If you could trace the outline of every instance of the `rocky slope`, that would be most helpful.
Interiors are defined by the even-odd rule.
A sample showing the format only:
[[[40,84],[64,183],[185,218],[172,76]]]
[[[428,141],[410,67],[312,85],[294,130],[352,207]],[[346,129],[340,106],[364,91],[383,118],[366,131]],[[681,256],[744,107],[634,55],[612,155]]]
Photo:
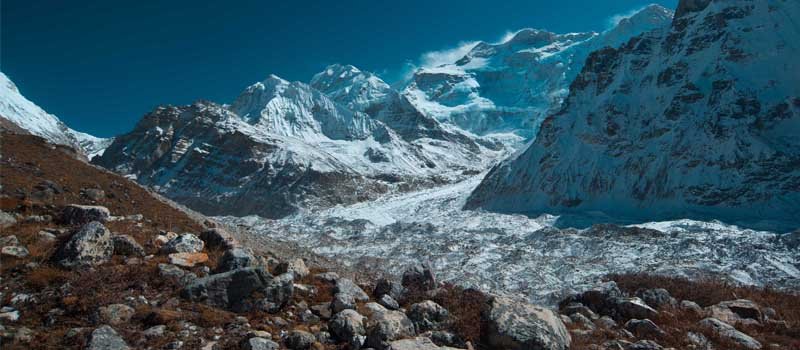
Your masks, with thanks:
[[[111,143],[112,139],[98,138],[69,128],[55,116],[48,113],[22,95],[16,86],[4,73],[0,72],[0,129],[13,129],[17,131],[23,130],[31,134],[43,137],[52,143],[69,146],[81,152],[90,159],[99,154]]]
[[[542,30],[523,29],[504,42],[494,44],[479,42],[463,57],[454,62],[435,67],[428,67],[418,70],[403,93],[414,106],[427,115],[470,132],[482,135],[511,133],[525,140],[533,138],[541,122],[548,113],[560,106],[561,102],[568,92],[569,85],[579,72],[590,52],[608,46],[616,47],[626,42],[629,38],[653,29],[667,26],[672,18],[672,11],[657,5],[650,5],[628,18],[623,19],[612,28],[602,33],[580,33],[558,34]]]
[[[618,49],[602,49],[592,54],[573,84],[562,109],[544,122],[535,142],[525,151],[495,167],[473,194],[465,207],[537,215],[541,213],[563,214],[565,223],[650,221],[678,218],[715,219],[752,227],[786,231],[800,227],[800,144],[795,136],[800,129],[800,67],[796,58],[800,55],[800,29],[794,20],[800,13],[799,3],[788,1],[682,1],[679,13],[670,27],[640,35]]]
[[[133,131],[117,138],[104,155],[95,159],[95,163],[129,176],[186,205],[209,214],[260,215],[267,217],[281,217],[299,210],[321,208],[375,198],[383,193],[450,181],[485,167],[504,151],[491,143],[480,143],[474,138],[446,130],[437,122],[417,113],[393,117],[389,116],[397,106],[405,106],[397,93],[383,90],[384,99],[372,101],[386,109],[377,112],[345,99],[316,78],[315,84],[331,92],[334,99],[304,83],[287,81],[271,75],[264,81],[250,86],[230,105],[223,106],[208,102],[198,102],[190,106],[158,108],[143,118]]]

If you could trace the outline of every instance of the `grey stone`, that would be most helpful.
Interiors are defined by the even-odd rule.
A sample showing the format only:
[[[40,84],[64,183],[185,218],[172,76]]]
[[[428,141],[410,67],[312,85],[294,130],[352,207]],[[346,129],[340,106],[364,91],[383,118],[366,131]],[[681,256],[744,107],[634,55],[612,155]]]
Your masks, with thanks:
[[[181,292],[181,296],[192,301],[202,301],[212,306],[218,307],[237,312],[243,312],[252,309],[250,297],[257,293],[263,296],[262,302],[268,302],[270,311],[282,307],[290,300],[293,292],[293,284],[290,276],[282,276],[274,277],[261,268],[244,268],[223,273],[211,275],[196,280],[184,288]]]
[[[169,264],[160,263],[158,266],[160,275],[165,278],[170,278],[175,280],[179,282],[180,284],[187,285],[193,282],[197,279],[197,275],[193,273],[186,271],[175,265]]]
[[[130,349],[122,337],[111,327],[107,325],[103,325],[92,332],[87,349],[90,350],[125,350]]]
[[[260,337],[250,337],[252,338],[246,339],[242,342],[241,349],[244,350],[277,350],[281,347],[276,343],[271,340]]]
[[[201,252],[204,247],[204,242],[195,235],[190,233],[184,233],[170,240],[165,244],[161,248],[162,253],[166,254],[177,253],[194,253]]]
[[[435,275],[433,271],[429,265],[419,263],[409,267],[404,271],[401,282],[403,287],[419,291],[425,291],[433,289],[437,287],[437,283]]]
[[[165,335],[167,329],[166,325],[158,325],[151,327],[143,331],[143,335],[148,339],[160,338],[161,337]]]
[[[347,309],[338,313],[332,318],[328,324],[328,327],[333,337],[340,341],[351,341],[355,336],[364,335],[366,334],[366,330],[364,324],[365,317],[354,310]]]
[[[407,314],[414,324],[418,333],[440,329],[448,319],[449,313],[445,308],[430,300],[426,300],[419,303],[414,304],[409,307]]]
[[[330,304],[332,313],[335,314],[340,312],[346,309],[355,309],[356,305],[355,300],[352,295],[344,293],[336,293],[334,297]]]
[[[111,305],[100,307],[98,311],[99,317],[101,322],[116,326],[129,322],[135,313],[135,311],[132,307],[122,304],[111,304]]]
[[[16,224],[17,220],[14,216],[6,212],[2,211],[0,211],[0,228],[7,228],[12,226]]]
[[[14,235],[7,235],[9,236],[4,236],[0,237],[0,247],[12,246],[16,246],[19,245],[19,241],[17,237]]]
[[[393,350],[432,350],[443,349],[443,350],[456,349],[449,347],[436,345],[431,339],[424,337],[415,337],[415,338],[396,340],[389,343],[389,348]]]
[[[383,306],[390,310],[396,310],[400,308],[400,306],[398,302],[388,294],[385,294],[378,298],[378,303]]]
[[[660,288],[655,289],[651,289],[639,290],[636,293],[637,296],[642,299],[645,303],[653,308],[657,309],[663,306],[673,304],[674,300],[666,289]]]
[[[513,350],[531,349],[554,350],[565,350],[569,348],[571,343],[571,338],[565,326],[558,316],[549,309],[504,297],[493,297],[483,312],[483,317],[487,323],[486,341],[488,346]]]
[[[17,258],[25,258],[30,254],[27,248],[23,246],[5,246],[0,249],[0,253],[4,256],[12,257]]]
[[[756,340],[744,333],[737,330],[732,326],[715,318],[707,318],[700,321],[700,326],[715,333],[719,336],[738,344],[748,349],[761,349],[762,345]]]
[[[110,231],[99,222],[93,221],[81,227],[57,253],[59,263],[63,266],[69,267],[87,265],[96,265],[101,264],[109,260],[113,253],[114,248]]]
[[[663,347],[657,343],[653,341],[649,340],[640,340],[635,343],[631,344],[627,347],[627,350],[659,350],[663,349]]]
[[[201,232],[200,237],[205,243],[208,247],[213,248],[232,249],[238,245],[236,241],[231,234],[224,230],[220,228],[212,228]]]
[[[94,221],[105,222],[111,217],[110,211],[106,207],[100,206],[88,206],[84,205],[70,204],[65,207],[62,212],[62,221],[71,225],[83,225]]]
[[[349,279],[345,278],[341,278],[337,280],[334,290],[334,293],[341,294],[347,294],[353,297],[354,300],[357,301],[364,302],[369,300],[369,297],[356,283]]]
[[[112,238],[114,255],[131,256],[144,256],[145,252],[144,248],[130,235],[113,235]]]
[[[403,294],[403,286],[399,283],[386,278],[380,278],[377,282],[375,287],[373,291],[373,295],[378,299],[384,295],[389,295],[392,299],[397,300],[401,298]]]
[[[658,313],[657,311],[648,305],[638,297],[632,298],[619,298],[616,307],[616,315],[623,320],[632,319],[645,319],[654,318]]]
[[[248,249],[236,247],[231,249],[226,250],[219,262],[216,271],[218,272],[225,272],[241,268],[250,267],[255,267],[257,261],[253,253]]]
[[[313,334],[300,330],[292,330],[287,336],[284,342],[287,347],[292,350],[306,350],[311,348],[316,341],[316,339]]]
[[[638,337],[643,338],[648,338],[661,337],[667,334],[659,327],[655,323],[648,319],[638,320],[640,319],[632,319],[625,323],[625,329],[633,333]]]
[[[366,308],[372,312],[367,322],[367,337],[365,342],[365,346],[380,350],[384,350],[390,348],[390,342],[405,338],[414,337],[416,334],[414,325],[410,319],[402,312],[389,310],[375,303],[368,303]]]

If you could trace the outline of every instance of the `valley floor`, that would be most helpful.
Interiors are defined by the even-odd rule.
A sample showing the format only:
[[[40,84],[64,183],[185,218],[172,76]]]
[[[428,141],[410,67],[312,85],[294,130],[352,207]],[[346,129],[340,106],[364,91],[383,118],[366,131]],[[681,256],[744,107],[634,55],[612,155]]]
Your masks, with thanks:
[[[281,220],[270,220],[253,216],[240,218],[226,217],[218,219],[238,228],[245,235],[293,243],[354,267],[376,267],[396,274],[412,262],[421,259],[431,262],[443,279],[496,292],[525,295],[535,302],[551,304],[571,291],[584,289],[608,274],[645,272],[687,277],[714,276],[747,285],[800,289],[800,256],[774,233],[749,230],[718,222],[683,220],[626,226],[598,225],[583,230],[555,228],[556,216],[548,215],[532,218],[524,216],[460,210],[469,194],[482,178],[481,174],[457,183],[436,188],[388,196],[379,200],[295,215]]]

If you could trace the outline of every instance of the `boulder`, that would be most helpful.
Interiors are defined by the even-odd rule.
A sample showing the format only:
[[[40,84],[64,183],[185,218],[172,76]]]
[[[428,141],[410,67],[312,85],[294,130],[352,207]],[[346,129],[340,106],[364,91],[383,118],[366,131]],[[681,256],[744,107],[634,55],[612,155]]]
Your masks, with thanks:
[[[212,228],[201,232],[200,237],[205,243],[208,247],[212,248],[231,249],[238,245],[236,241],[230,233],[220,228]]]
[[[365,317],[354,310],[347,309],[338,313],[332,318],[328,324],[328,327],[332,336],[339,341],[351,342],[354,337],[365,335],[366,331],[364,324]]]
[[[596,327],[593,321],[589,318],[580,313],[574,313],[570,316],[570,318],[571,323],[574,323],[582,326],[583,329],[592,330],[594,330]]]
[[[310,273],[303,260],[298,258],[285,262],[278,264],[275,269],[275,274],[281,274],[289,272],[293,273],[296,277],[298,279],[302,278],[309,275]]]
[[[416,335],[414,325],[410,319],[402,312],[389,310],[375,303],[369,303],[365,306],[373,313],[369,317],[366,328],[367,332],[367,337],[365,343],[365,347],[370,347],[379,350],[384,350],[390,348],[392,342],[400,339],[412,337]]]
[[[416,337],[414,338],[397,340],[389,343],[389,348],[393,350],[431,350],[444,349],[442,350],[457,349],[445,346],[441,347],[435,344],[431,339],[424,337]]]
[[[101,322],[116,326],[129,322],[135,313],[135,311],[132,307],[122,304],[111,304],[111,305],[100,307],[98,311],[99,318]]]
[[[292,330],[287,336],[284,341],[286,347],[292,350],[304,350],[311,349],[312,345],[317,341],[314,335],[305,331],[299,330]]]
[[[402,286],[406,288],[418,291],[425,291],[433,289],[437,287],[436,276],[428,264],[423,264],[419,263],[409,267],[404,272],[402,278]]]
[[[2,211],[0,211],[0,228],[7,228],[12,226],[16,224],[17,220],[14,216],[6,212]]]
[[[322,319],[330,319],[332,316],[332,310],[331,303],[322,303],[320,304],[314,305],[310,307],[310,309],[314,314],[318,316]]]
[[[274,277],[261,268],[245,268],[212,275],[197,279],[184,288],[181,292],[181,296],[192,301],[202,301],[212,306],[222,308],[236,312],[242,312],[250,310],[252,306],[251,297],[257,294],[264,297],[259,303],[268,303],[266,307],[272,310],[282,307],[291,299],[293,284],[291,280],[281,276]]]
[[[326,272],[322,273],[319,273],[314,275],[314,279],[322,282],[335,284],[336,282],[340,277],[337,273],[333,272]]]
[[[110,212],[106,207],[100,206],[88,206],[84,205],[70,204],[65,207],[62,212],[62,221],[67,224],[72,225],[83,225],[94,221],[103,222],[107,221],[111,216]]]
[[[130,256],[144,256],[145,252],[144,248],[130,235],[112,235],[113,250],[115,255]]]
[[[649,289],[639,290],[636,292],[636,296],[643,300],[646,304],[656,309],[666,305],[671,305],[675,303],[675,300],[671,296],[667,290],[662,288],[658,288],[656,289]]]
[[[257,264],[257,260],[253,253],[248,249],[236,247],[235,248],[227,249],[220,260],[216,269],[217,272],[224,272],[247,267],[255,267]]]
[[[713,318],[706,318],[700,321],[700,326],[718,335],[719,336],[737,344],[748,349],[761,349],[762,345],[756,340],[744,333],[737,330],[732,326],[720,320]]]
[[[554,350],[565,350],[569,348],[571,343],[571,338],[565,326],[559,317],[549,309],[504,297],[492,297],[483,311],[483,318],[487,323],[486,344],[491,347],[513,350],[531,349]]]
[[[638,297],[634,297],[632,298],[619,298],[617,301],[616,308],[614,315],[623,320],[634,319],[645,319],[654,318],[658,313],[657,311],[648,305]]]
[[[70,267],[86,265],[96,265],[101,264],[109,260],[113,254],[114,248],[110,232],[104,225],[97,221],[93,221],[83,226],[75,233],[71,237],[60,249],[56,254],[56,260],[63,266]]]
[[[125,350],[130,349],[122,337],[111,327],[107,325],[103,325],[92,332],[89,341],[89,343],[86,349],[89,350]]]
[[[735,314],[742,319],[750,319],[755,320],[759,322],[764,319],[764,315],[762,314],[760,306],[754,302],[746,299],[737,299],[739,300],[724,301],[717,304],[717,306],[726,308]]]
[[[339,294],[347,294],[353,297],[353,299],[360,302],[364,302],[369,300],[369,297],[356,283],[349,279],[345,278],[339,278],[336,282],[334,293]]]
[[[380,298],[384,295],[389,295],[392,299],[397,300],[401,298],[403,294],[403,286],[398,282],[385,278],[380,278],[377,282],[375,287],[373,291],[373,297]]]
[[[417,332],[420,333],[432,330],[438,330],[448,320],[449,314],[445,308],[430,300],[428,300],[411,305],[407,314],[416,327]]]
[[[661,337],[667,334],[659,327],[655,323],[648,319],[632,319],[625,323],[624,328],[640,338],[648,338]]]
[[[193,282],[197,279],[197,276],[193,273],[184,270],[177,266],[170,264],[162,264],[164,263],[158,265],[159,271],[159,275],[165,278],[173,279],[179,283],[185,285],[187,285]]]
[[[259,337],[251,337],[251,338],[243,340],[241,344],[241,350],[277,350],[281,347],[276,343],[271,340]]]
[[[400,306],[398,302],[388,294],[385,294],[378,298],[378,303],[383,306],[390,310],[396,310],[400,308]]]
[[[334,297],[330,304],[332,314],[335,314],[347,309],[355,309],[356,305],[355,300],[352,295],[344,293],[336,293]]]
[[[203,263],[207,262],[209,258],[207,254],[202,252],[197,252],[195,253],[173,253],[168,255],[170,263],[174,265],[190,268]]]
[[[39,231],[37,234],[37,238],[40,242],[51,243],[56,241],[58,237],[54,234],[50,232],[44,231]]]
[[[190,233],[184,233],[170,240],[165,244],[161,248],[162,253],[168,254],[175,253],[194,253],[202,251],[204,247],[204,242],[195,235]]]
[[[105,193],[102,189],[92,188],[85,188],[81,190],[81,195],[92,201],[102,201],[106,197]]]
[[[561,313],[565,315],[570,316],[576,313],[579,313],[588,318],[593,320],[598,318],[597,314],[587,307],[580,303],[573,302],[561,307]]]
[[[0,237],[0,247],[12,246],[16,246],[19,245],[19,241],[17,237],[14,235],[10,235],[8,236],[4,236]]]
[[[663,348],[662,346],[655,342],[651,340],[640,340],[635,343],[629,345],[626,349],[627,350],[662,350]]]
[[[617,305],[618,299],[623,296],[617,285],[614,281],[610,281],[596,285],[592,288],[581,293],[575,294],[562,301],[561,305],[567,305],[571,303],[576,302],[586,306],[596,313],[602,315],[613,316]]]
[[[262,295],[264,296],[258,303],[259,308],[267,312],[274,313],[279,311],[291,301],[294,294],[294,275],[290,273],[285,273],[275,277],[265,285]]]
[[[4,256],[16,258],[24,258],[29,256],[29,252],[27,248],[22,246],[5,246],[0,249],[0,254]]]

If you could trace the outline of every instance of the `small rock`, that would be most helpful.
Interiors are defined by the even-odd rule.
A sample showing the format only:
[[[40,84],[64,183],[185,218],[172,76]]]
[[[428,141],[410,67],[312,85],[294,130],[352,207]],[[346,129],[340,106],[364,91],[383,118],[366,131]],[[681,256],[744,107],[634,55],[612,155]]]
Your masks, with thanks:
[[[220,228],[212,228],[201,232],[200,237],[205,243],[207,245],[212,248],[216,248],[229,249],[234,248],[237,244],[236,240],[226,231]]]
[[[99,309],[99,317],[102,323],[107,323],[113,325],[120,325],[128,322],[134,315],[135,311],[132,307],[122,304],[112,304],[107,306],[101,307]]]
[[[389,295],[392,299],[396,300],[402,297],[403,291],[403,287],[400,283],[390,280],[386,278],[382,278],[377,281],[375,288],[374,287],[373,294],[376,298],[380,298],[384,295]]]
[[[700,321],[699,325],[715,333],[720,336],[740,345],[748,349],[761,349],[762,345],[756,340],[744,333],[737,330],[732,326],[724,322],[714,318],[707,318]]]
[[[642,338],[646,338],[661,337],[667,334],[659,327],[655,323],[648,319],[638,320],[640,319],[632,319],[625,323],[625,329],[626,329],[634,334],[638,337]]]
[[[428,264],[416,264],[411,266],[404,271],[401,282],[403,287],[421,291],[425,291],[433,289],[437,287],[437,283],[435,275],[433,271]]]
[[[145,252],[144,248],[130,235],[113,235],[112,238],[114,253],[115,255],[130,256],[144,256]]]
[[[352,295],[348,294],[340,293],[336,293],[330,305],[331,307],[331,313],[336,314],[347,309],[355,309],[356,305],[355,300]]]
[[[368,303],[367,308],[372,311],[367,322],[367,337],[364,345],[379,350],[384,350],[391,347],[390,342],[401,339],[416,336],[414,325],[410,319],[403,313],[399,311],[392,311],[384,308],[376,303]]]
[[[254,267],[256,264],[256,259],[253,253],[248,249],[240,248],[236,247],[231,249],[226,250],[219,262],[215,272],[225,272],[241,268],[250,267]]]
[[[284,342],[287,347],[292,350],[306,350],[311,349],[312,345],[316,342],[316,338],[312,334],[305,331],[299,330],[292,330],[287,336]]]
[[[174,265],[162,263],[158,265],[160,277],[169,278],[174,279],[185,285],[189,284],[197,279],[197,276],[193,273],[182,270],[180,267]]]
[[[12,226],[17,223],[17,219],[12,215],[3,211],[0,211],[0,228],[7,228]]]
[[[110,212],[106,207],[98,206],[88,206],[84,205],[70,204],[63,209],[62,214],[62,221],[70,225],[83,225],[94,221],[101,222],[106,222],[110,216]]]
[[[617,306],[618,299],[622,297],[622,293],[619,289],[614,281],[611,281],[599,284],[588,290],[571,296],[564,300],[561,304],[566,305],[575,302],[580,303],[586,306],[596,313],[603,315],[613,316]]]
[[[281,347],[276,343],[271,340],[261,337],[252,337],[248,339],[245,339],[242,343],[241,348],[244,350],[277,350]]]
[[[348,310],[344,310],[336,314],[329,322],[328,327],[333,337],[341,341],[350,342],[355,336],[363,336],[366,331],[364,325],[365,317],[354,310]]]
[[[398,310],[400,307],[399,303],[388,294],[384,294],[378,299],[378,303],[383,306],[390,310]]]
[[[349,279],[345,278],[340,278],[336,283],[336,285],[334,289],[334,293],[341,294],[346,294],[351,296],[355,301],[364,302],[368,301],[369,297],[356,283]]]
[[[631,344],[627,347],[627,350],[662,350],[663,348],[662,346],[655,342],[650,340],[640,340],[635,343]]]
[[[305,297],[310,297],[316,295],[317,291],[315,287],[311,285],[303,284],[294,284],[294,289],[297,294],[302,296]]]
[[[0,321],[15,322],[19,320],[20,316],[20,315],[19,311],[12,308],[10,308],[4,307],[0,312]]]
[[[589,318],[580,313],[574,313],[570,316],[570,320],[574,323],[581,325],[584,329],[593,330],[596,328],[596,327],[593,321]]]
[[[0,237],[0,246],[2,247],[11,246],[15,246],[19,245],[19,241],[17,237],[14,235],[10,235],[8,236],[4,236]]]
[[[635,294],[644,301],[648,305],[656,309],[657,309],[665,305],[669,305],[674,303],[674,300],[666,289],[660,288],[655,289],[651,289],[639,290]]]
[[[323,272],[325,273],[321,273],[314,275],[314,279],[325,282],[335,284],[336,282],[340,277],[337,273],[333,272]]]
[[[444,348],[437,345],[430,339],[425,337],[415,337],[415,338],[396,340],[389,343],[389,348],[393,350],[428,350],[449,349],[453,348]]]
[[[1,255],[16,258],[24,258],[30,255],[28,249],[22,246],[4,246],[0,251]]]
[[[571,338],[563,323],[557,315],[548,309],[534,305],[504,297],[493,297],[482,314],[488,325],[486,339],[489,346],[508,349],[531,349],[554,350],[565,350],[569,348],[571,343]]]
[[[186,267],[190,268],[208,261],[208,254],[200,252],[195,253],[172,253],[168,255],[171,264],[179,266]]]
[[[39,231],[37,234],[37,238],[39,241],[46,242],[54,242],[57,240],[57,236],[50,232],[44,231]]]
[[[14,336],[14,340],[18,343],[28,343],[32,340],[34,333],[30,328],[25,327],[21,327],[16,330],[16,332]]]
[[[696,303],[692,301],[686,300],[682,300],[680,303],[680,307],[683,309],[691,312],[698,316],[703,314],[704,312],[702,308]]]
[[[653,318],[659,313],[645,303],[638,297],[632,298],[621,298],[617,301],[616,310],[616,314],[621,318],[626,320],[629,319],[646,319]]]
[[[125,350],[130,349],[122,337],[111,327],[107,325],[103,325],[92,332],[87,349],[90,350]]]
[[[700,349],[708,349],[710,345],[709,341],[703,334],[694,332],[688,332],[686,336],[686,342]]]
[[[110,259],[113,253],[114,248],[110,232],[104,225],[97,221],[93,221],[81,227],[56,254],[61,265],[67,267],[102,264]]]
[[[299,259],[294,259],[287,262],[280,263],[276,268],[275,271],[276,274],[281,274],[289,272],[293,273],[298,279],[302,278],[309,275],[310,273],[303,260],[298,258]]]
[[[143,333],[143,335],[148,339],[160,338],[161,337],[165,335],[167,329],[166,325],[157,325],[146,329]]]
[[[568,304],[561,308],[561,313],[570,316],[576,313],[579,313],[588,318],[593,320],[597,318],[597,314],[587,307],[580,303],[574,302]]]
[[[101,201],[106,198],[105,197],[105,193],[102,189],[92,188],[85,188],[81,190],[81,195],[93,201]]]
[[[319,304],[311,306],[310,308],[313,313],[323,319],[330,319],[332,316],[332,311],[331,304],[329,303],[321,303],[323,304]]]
[[[201,252],[204,247],[204,242],[195,235],[190,233],[184,233],[169,241],[164,245],[161,248],[162,253],[168,254],[173,253],[194,253]]]
[[[411,305],[407,314],[416,327],[418,333],[420,333],[431,330],[437,330],[447,321],[449,314],[445,308],[430,300],[428,300]]]
[[[716,305],[726,308],[730,310],[738,316],[743,319],[750,319],[755,320],[760,322],[764,318],[759,305],[752,301],[745,299],[737,299],[739,300],[725,301],[721,302]]]
[[[617,327],[617,323],[610,317],[606,316],[603,316],[594,321],[595,325],[596,325],[604,329],[612,329],[616,327]]]

